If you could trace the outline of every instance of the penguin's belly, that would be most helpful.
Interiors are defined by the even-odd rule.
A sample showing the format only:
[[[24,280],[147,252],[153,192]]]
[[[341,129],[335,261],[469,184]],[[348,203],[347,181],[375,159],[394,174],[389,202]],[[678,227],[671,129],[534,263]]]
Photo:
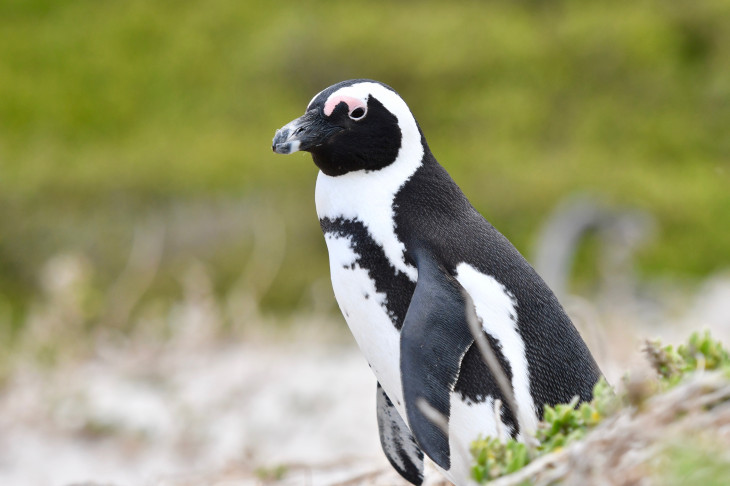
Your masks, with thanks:
[[[332,284],[335,296],[341,311],[357,343],[384,390],[403,418],[405,414],[400,369],[400,334],[386,308],[387,294],[377,291],[374,280],[370,276],[367,269],[361,267],[358,262],[360,255],[353,251],[350,237],[329,233],[325,237],[329,254]]]

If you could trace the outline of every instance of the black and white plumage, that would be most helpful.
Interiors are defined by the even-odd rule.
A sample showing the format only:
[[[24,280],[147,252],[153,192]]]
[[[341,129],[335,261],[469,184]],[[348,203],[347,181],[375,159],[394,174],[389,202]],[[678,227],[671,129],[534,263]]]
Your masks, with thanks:
[[[357,342],[378,380],[377,409],[381,443],[389,460],[402,476],[414,484],[422,484],[425,453],[456,485],[467,483],[470,469],[469,444],[480,435],[497,435],[494,407],[496,398],[506,403],[494,377],[483,362],[467,325],[464,292],[468,293],[487,338],[512,386],[518,410],[503,407],[501,418],[510,434],[518,438],[534,430],[545,405],[567,402],[576,395],[587,401],[601,374],[591,354],[552,292],[510,242],[478,213],[430,151],[423,134],[405,102],[391,87],[371,80],[348,80],[332,86],[315,95],[302,116],[278,130],[273,141],[273,151],[285,154],[301,150],[310,152],[320,170],[316,187],[316,208],[329,252],[332,282],[336,299]],[[421,398],[448,420],[448,435],[422,413]]]

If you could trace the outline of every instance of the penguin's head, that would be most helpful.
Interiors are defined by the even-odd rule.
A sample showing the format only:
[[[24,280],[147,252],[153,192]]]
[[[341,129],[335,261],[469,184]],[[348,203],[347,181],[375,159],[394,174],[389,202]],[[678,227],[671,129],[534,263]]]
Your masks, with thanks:
[[[419,128],[407,105],[393,89],[380,82],[360,79],[340,82],[318,93],[309,104],[304,115],[292,121],[277,131],[271,145],[275,153],[288,154],[298,151],[310,152],[316,165],[328,176],[337,176],[356,171],[377,171],[417,152],[423,155],[423,141]]]

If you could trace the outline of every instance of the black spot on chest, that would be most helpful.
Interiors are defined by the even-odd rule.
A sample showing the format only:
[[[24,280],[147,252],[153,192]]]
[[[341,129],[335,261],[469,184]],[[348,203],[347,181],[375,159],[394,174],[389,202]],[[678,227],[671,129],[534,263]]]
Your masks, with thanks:
[[[386,298],[383,305],[395,327],[400,330],[402,326],[416,285],[402,272],[396,269],[387,257],[382,247],[375,242],[365,226],[361,221],[341,218],[321,218],[320,223],[323,233],[349,238],[351,247],[357,257],[354,263],[346,268],[354,269],[358,266],[366,270],[373,281],[377,292],[385,294]]]

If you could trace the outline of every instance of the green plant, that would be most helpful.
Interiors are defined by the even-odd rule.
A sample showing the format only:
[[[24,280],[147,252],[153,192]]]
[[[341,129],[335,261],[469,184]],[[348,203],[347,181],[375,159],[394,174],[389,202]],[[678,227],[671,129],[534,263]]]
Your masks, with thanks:
[[[661,384],[666,388],[673,386],[682,381],[686,374],[701,370],[730,370],[730,354],[722,345],[720,341],[713,339],[709,331],[705,330],[704,332],[692,332],[686,344],[681,344],[675,349],[672,345],[662,346],[660,341],[647,341],[644,350],[652,366],[659,376]]]
[[[471,448],[471,452],[476,462],[472,469],[472,477],[479,482],[485,482],[516,471],[520,469],[530,462],[529,452],[527,446],[523,443],[513,440],[501,441],[497,438],[488,437],[486,438],[480,438],[472,443]]]
[[[554,407],[545,406],[542,421],[538,427],[536,437],[540,443],[538,451],[545,453],[551,452],[585,436],[588,431],[600,423],[603,419],[611,414],[618,408],[617,398],[611,386],[602,378],[594,387],[593,400],[589,402],[584,402],[578,406],[578,400],[577,396],[567,404],[558,404]]]
[[[269,467],[263,467],[257,468],[255,472],[257,477],[264,482],[273,482],[282,480],[288,472],[288,466],[279,464],[281,465],[277,465]]]

